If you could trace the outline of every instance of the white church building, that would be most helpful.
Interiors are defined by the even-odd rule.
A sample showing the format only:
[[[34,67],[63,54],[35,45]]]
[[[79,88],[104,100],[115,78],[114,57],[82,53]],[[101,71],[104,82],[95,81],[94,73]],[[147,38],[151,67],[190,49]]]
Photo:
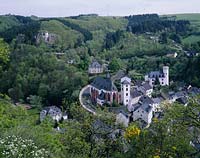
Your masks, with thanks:
[[[161,86],[168,86],[169,84],[169,67],[167,66],[163,66],[163,67],[162,71],[153,71],[145,75],[145,81],[149,82],[150,85],[153,86],[155,85],[156,80],[158,80]]]

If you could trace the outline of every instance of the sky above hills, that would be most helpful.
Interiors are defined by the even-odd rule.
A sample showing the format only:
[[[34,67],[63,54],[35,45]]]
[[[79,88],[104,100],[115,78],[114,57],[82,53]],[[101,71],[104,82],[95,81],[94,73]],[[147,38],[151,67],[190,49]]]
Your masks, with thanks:
[[[28,15],[26,16],[33,15],[45,17],[60,16],[70,16],[82,14],[97,13],[97,14],[107,16],[107,15],[112,16],[112,15],[116,16],[120,16],[136,14],[153,13],[163,14],[184,13],[200,13],[200,0],[0,0],[0,14],[11,14]]]

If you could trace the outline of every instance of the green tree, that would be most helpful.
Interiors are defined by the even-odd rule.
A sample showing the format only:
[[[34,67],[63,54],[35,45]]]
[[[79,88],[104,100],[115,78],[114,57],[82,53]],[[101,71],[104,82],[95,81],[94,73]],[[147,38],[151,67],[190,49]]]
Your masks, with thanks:
[[[109,64],[109,69],[114,72],[119,70],[121,67],[119,59],[115,58],[113,58]]]
[[[39,109],[42,109],[42,98],[39,96],[34,95],[30,95],[28,98],[29,101],[32,107],[35,107]]]
[[[10,54],[9,48],[8,44],[3,41],[3,39],[0,39],[0,74],[1,74],[6,64],[8,63]]]

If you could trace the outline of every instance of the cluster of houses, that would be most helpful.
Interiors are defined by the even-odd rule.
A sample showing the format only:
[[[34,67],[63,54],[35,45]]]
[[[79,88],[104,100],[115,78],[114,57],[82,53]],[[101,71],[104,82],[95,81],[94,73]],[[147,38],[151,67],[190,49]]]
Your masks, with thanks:
[[[126,108],[126,112],[123,110],[119,112],[117,116],[117,120],[127,126],[130,121],[141,121],[144,125],[148,126],[152,122],[152,118],[158,114],[162,112],[161,104],[163,101],[167,101],[171,103],[176,101],[186,106],[188,102],[189,95],[195,95],[200,94],[200,88],[190,87],[186,88],[186,90],[177,92],[170,92],[162,97],[152,98],[153,88],[155,84],[160,84],[160,86],[169,86],[169,67],[165,65],[161,71],[153,71],[145,75],[145,80],[143,81],[132,82],[131,78],[125,76],[121,78],[120,83],[120,89],[115,86],[108,74],[106,77],[96,77],[90,85],[90,94],[92,102],[97,104],[101,106],[108,104],[112,105],[114,103],[122,104]]]
[[[168,86],[169,84],[169,68],[168,66],[164,66],[162,71],[155,71],[151,72],[146,75],[145,76],[145,81],[141,81],[133,83],[132,84],[131,78],[130,78],[126,76],[121,78],[120,83],[121,87],[119,91],[115,85],[112,81],[109,75],[108,74],[105,78],[103,77],[96,77],[90,85],[90,94],[92,102],[96,103],[102,106],[105,104],[110,104],[110,105],[114,103],[123,104],[127,109],[129,113],[128,115],[124,115],[127,119],[128,120],[132,119],[133,121],[140,120],[144,121],[146,124],[150,124],[152,120],[153,116],[153,113],[158,112],[159,108],[160,102],[158,98],[152,98],[153,88],[155,84],[156,80],[158,80],[159,84],[162,86]],[[126,124],[127,126],[127,120],[126,122],[125,120]]]
[[[124,124],[124,126],[128,126],[131,121],[137,121],[141,122],[145,127],[151,124],[153,117],[158,117],[158,114],[162,113],[161,103],[165,101],[170,102],[168,103],[178,102],[187,107],[189,96],[195,96],[200,94],[200,90],[199,88],[188,86],[190,87],[182,88],[180,91],[176,92],[171,91],[166,94],[163,94],[159,97],[153,98],[152,95],[155,84],[159,84],[161,86],[169,86],[169,67],[164,65],[161,71],[154,71],[150,72],[144,76],[145,81],[132,81],[128,76],[124,76],[120,79],[118,89],[111,79],[110,75],[108,73],[105,77],[97,76],[89,86],[90,99],[94,103],[103,106],[107,104],[112,105],[115,103],[123,105],[123,110],[118,110],[116,120],[117,118],[117,122]],[[40,121],[43,121],[46,116],[50,116],[53,120],[58,121],[67,119],[67,114],[63,114],[61,110],[58,107],[52,106],[43,109],[40,114]],[[90,66],[88,71],[93,74],[98,74],[103,72],[103,67],[98,62],[94,62]]]
[[[45,107],[40,113],[40,121],[42,122],[47,116],[54,120],[54,121],[58,122],[62,120],[66,120],[68,119],[68,115],[67,114],[62,112],[60,108],[56,106],[47,106],[49,107]]]

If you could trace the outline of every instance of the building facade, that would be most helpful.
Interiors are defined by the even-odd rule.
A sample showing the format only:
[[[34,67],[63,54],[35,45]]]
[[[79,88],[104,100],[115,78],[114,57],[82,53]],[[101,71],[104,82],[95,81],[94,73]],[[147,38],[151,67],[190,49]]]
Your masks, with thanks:
[[[131,79],[127,77],[123,77],[122,79],[121,77],[121,96],[123,105],[128,106],[128,105],[130,101],[130,95],[131,83]]]
[[[98,74],[103,73],[103,67],[99,62],[95,61],[93,62],[89,65],[88,72],[90,74]]]
[[[168,86],[169,84],[169,68],[168,66],[164,66],[162,70],[163,71],[153,71],[149,73],[146,75],[145,76],[145,80],[147,83],[148,81],[150,85],[153,86],[157,83],[155,82],[160,82],[158,83],[162,86]]]

